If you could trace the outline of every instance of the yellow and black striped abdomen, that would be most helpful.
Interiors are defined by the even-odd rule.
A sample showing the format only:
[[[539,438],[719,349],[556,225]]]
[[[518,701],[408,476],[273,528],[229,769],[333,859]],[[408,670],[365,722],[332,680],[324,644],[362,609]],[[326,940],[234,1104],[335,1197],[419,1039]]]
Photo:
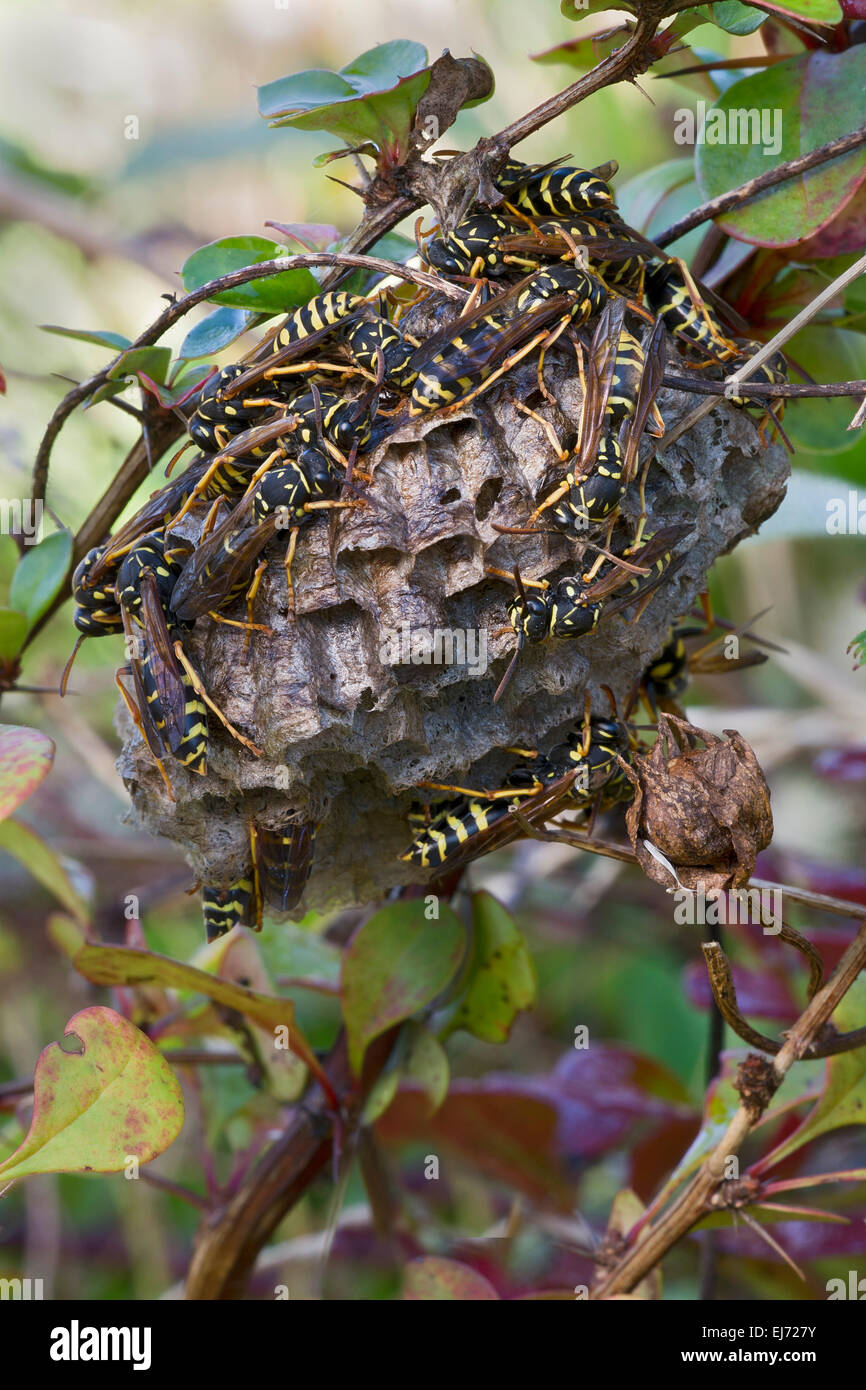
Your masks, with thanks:
[[[366,302],[360,297],[340,291],[329,291],[316,296],[306,304],[295,310],[274,340],[274,351],[278,352],[314,334],[318,334],[325,330],[338,328],[348,316],[363,308]]]

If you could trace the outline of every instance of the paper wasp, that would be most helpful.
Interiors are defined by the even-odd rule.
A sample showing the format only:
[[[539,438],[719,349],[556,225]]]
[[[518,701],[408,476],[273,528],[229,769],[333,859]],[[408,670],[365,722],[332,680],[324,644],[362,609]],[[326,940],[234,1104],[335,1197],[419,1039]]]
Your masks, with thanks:
[[[768,658],[765,651],[750,650],[738,656],[719,650],[721,644],[742,636],[761,647],[777,651],[783,650],[774,643],[753,633],[750,629],[768,610],[764,610],[737,627],[714,616],[704,595],[706,623],[698,626],[684,618],[671,627],[664,646],[641,676],[638,691],[653,719],[657,719],[660,710],[682,716],[683,712],[676,698],[687,688],[692,676],[723,674],[764,664]],[[689,651],[686,642],[689,637],[705,636],[716,627],[723,629],[720,635],[696,650]]]
[[[254,821],[250,822],[250,866],[241,877],[227,886],[205,885],[202,889],[202,909],[207,940],[212,941],[240,924],[260,931],[265,904],[280,913],[292,911],[301,900],[312,866],[316,828],[315,823],[292,818],[276,830],[269,830]]]
[[[686,558],[672,559],[673,548],[692,529],[686,524],[676,524],[643,536],[607,561],[607,569],[597,578],[592,570],[580,576],[566,576],[552,585],[547,581],[526,581],[516,565],[513,574],[517,594],[508,604],[509,621],[517,636],[517,644],[510,662],[493,697],[497,703],[510,680],[525,642],[541,643],[553,638],[571,640],[588,635],[594,631],[602,617],[610,617],[635,603],[641,603],[640,614],[665,575],[672,576]],[[487,573],[512,581],[512,577],[506,572],[488,566]],[[630,592],[610,601],[626,585]],[[527,587],[537,591],[528,595]]]
[[[614,201],[610,188],[603,178],[595,171],[571,167],[559,167],[546,172],[509,159],[495,180],[498,188],[507,195],[515,207],[538,217],[559,216],[612,206]]]
[[[459,792],[457,796],[432,808],[428,818],[414,811],[409,819],[417,827],[411,846],[400,858],[423,868],[457,868],[528,833],[570,807],[585,812],[605,808],[633,795],[617,759],[631,760],[636,744],[628,723],[615,719],[587,715],[582,722],[574,726],[548,754],[536,753],[508,773],[501,788],[495,791],[439,787]]]
[[[640,297],[642,293],[644,257],[654,249],[647,242],[612,213],[601,211],[596,214],[566,219],[544,219],[518,234],[503,235],[497,244],[497,254],[507,266],[529,269],[548,259],[572,259],[578,247],[585,247],[593,270],[611,288]]]
[[[161,759],[164,754],[171,755],[190,771],[204,775],[207,767],[208,734],[206,709],[189,673],[179,659],[178,624],[170,617],[168,607],[174,585],[182,570],[179,561],[165,550],[165,538],[157,532],[142,538],[127,554],[118,571],[116,586],[126,638],[129,664],[125,671],[133,676],[136,701],[132,703],[118,673],[117,684],[170,789]]]
[[[472,213],[461,221],[448,236],[433,238],[423,250],[428,262],[443,274],[468,276],[474,272],[495,277],[507,272],[510,267],[502,240],[517,231],[518,225],[514,220],[504,218],[494,213]]]
[[[585,322],[605,303],[607,293],[600,280],[577,267],[562,265],[526,277],[506,291],[453,322],[416,353],[415,361],[421,363],[410,401],[410,417],[466,402],[474,397],[491,376],[500,376],[531,350],[549,338],[547,326],[558,318],[562,325]]]
[[[238,506],[198,545],[174,588],[171,603],[176,618],[188,621],[223,607],[241,591],[256,559],[278,530],[290,531],[285,563],[289,596],[292,600],[291,565],[300,528],[311,521],[318,510],[358,504],[334,501],[343,481],[331,458],[320,449],[308,448],[282,466],[262,471]],[[250,604],[258,586],[258,573],[247,595]]]

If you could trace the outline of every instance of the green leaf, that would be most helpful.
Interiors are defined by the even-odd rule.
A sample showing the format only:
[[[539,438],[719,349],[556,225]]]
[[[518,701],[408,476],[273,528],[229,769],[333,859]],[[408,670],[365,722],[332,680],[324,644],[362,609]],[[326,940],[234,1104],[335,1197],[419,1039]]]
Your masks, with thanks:
[[[837,25],[843,18],[843,12],[836,0],[796,0],[795,4],[788,0],[782,0],[778,3],[773,0],[765,0],[765,7],[782,16],[798,17],[814,23]]]
[[[36,729],[22,726],[0,725],[0,822],[7,817],[30,796],[48,774],[54,759],[55,745],[47,735]]]
[[[331,1094],[331,1088],[316,1057],[295,1023],[293,1002],[289,999],[269,996],[168,957],[139,949],[88,942],[74,957],[74,965],[77,971],[92,982],[113,987],[154,982],[180,990],[203,994],[216,1002],[240,1013],[267,1029],[284,1027],[287,1031],[289,1049],[300,1057]]]
[[[91,343],[117,350],[122,350],[131,346],[131,340],[119,334],[110,331],[96,330],[92,331],[72,329],[60,326],[47,324],[41,325],[42,331]]]
[[[703,137],[696,150],[696,171],[702,197],[712,198],[863,124],[866,120],[866,46],[857,45],[839,53],[813,52],[793,57],[736,82],[723,93],[707,116]],[[794,180],[788,180],[736,210],[719,216],[716,223],[736,238],[762,246],[791,246],[813,235],[837,214],[866,177],[866,152],[862,146]],[[740,118],[732,133],[730,111],[754,113],[760,129]],[[718,111],[719,134],[734,135],[737,143],[708,143],[717,131],[713,111]],[[780,137],[780,149],[772,149],[774,137]]]
[[[127,389],[128,383],[124,380],[117,381],[107,381],[92,394],[86,402],[84,408],[87,409],[120,394]]]
[[[796,447],[815,453],[839,455],[855,447],[863,441],[860,431],[848,431],[853,412],[851,400],[844,398],[796,399],[787,403],[783,426]],[[859,333],[830,326],[812,324],[799,333],[787,344],[793,360],[819,381],[840,381],[861,379],[866,371],[866,339]]]
[[[29,628],[28,621],[26,615],[12,608],[0,608],[0,662],[8,662],[13,660],[21,650]]]
[[[135,376],[140,372],[144,372],[155,381],[161,383],[165,381],[171,360],[171,349],[152,346],[133,349],[123,353],[117,362],[108,373],[108,381]]]
[[[752,6],[741,3],[737,0],[723,0],[723,3],[715,3],[709,6],[713,22],[728,33],[738,36],[744,36],[755,32],[765,21],[768,16]]]
[[[216,309],[192,327],[183,341],[178,356],[179,360],[186,360],[209,357],[216,354],[238,338],[257,322],[257,316],[250,311],[226,306]]]
[[[563,16],[567,19],[574,21],[579,21],[586,18],[592,6],[592,0],[561,0],[560,9]],[[611,0],[611,3],[606,3],[604,8],[624,10],[634,13],[637,7],[637,0]]]
[[[402,1075],[402,1067],[388,1065],[378,1076],[371,1087],[364,1105],[361,1118],[362,1124],[366,1126],[374,1124],[386,1111],[396,1095]]]
[[[435,1113],[443,1103],[447,1095],[450,1077],[450,1069],[447,1054],[439,1041],[430,1030],[418,1022],[411,1021],[406,1025],[408,1036],[408,1055],[403,1073],[407,1079],[416,1083],[427,1097],[430,1103],[430,1113]]]
[[[516,1015],[532,1007],[536,997],[536,979],[532,961],[524,940],[509,912],[489,893],[482,891],[472,895],[474,935],[473,955],[466,984],[448,1031],[462,1029],[487,1042],[500,1043],[506,1041]]]
[[[0,1179],[7,1182],[35,1173],[68,1172],[117,1172],[123,1170],[133,1156],[141,1163],[148,1162],[171,1146],[183,1126],[184,1110],[180,1085],[162,1055],[138,1028],[108,1007],[94,1006],[79,1012],[68,1021],[64,1036],[76,1035],[82,1045],[80,1052],[66,1052],[56,1041],[44,1049],[37,1062],[34,1077],[34,1108],[30,1128],[21,1146],[0,1165]]]
[[[437,1256],[426,1256],[414,1259],[406,1266],[403,1287],[403,1299],[407,1301],[497,1301],[499,1296],[492,1284],[470,1266],[448,1258]]]
[[[90,915],[88,906],[75,885],[69,872],[61,860],[37,832],[15,819],[8,818],[0,822],[0,851],[4,851],[16,857],[33,877],[45,888],[81,923],[87,923]]]
[[[417,1013],[439,996],[456,974],[465,951],[465,932],[449,906],[440,903],[438,920],[427,920],[422,899],[389,904],[364,923],[344,952],[341,979],[344,1018],[349,1044],[349,1060],[355,1073],[359,1074],[367,1046],[387,1029]]]
[[[423,44],[414,41],[395,40],[372,47],[340,69],[340,74],[359,92],[376,92],[395,85],[405,76],[418,72],[428,64],[428,53]]]
[[[366,141],[371,143],[394,164],[404,155],[416,108],[431,80],[424,46],[408,41],[392,41],[365,52],[338,73],[315,69],[279,79],[259,89],[259,111],[274,127],[289,126],[303,130],[325,130],[354,147]]]
[[[267,239],[256,236],[234,236],[217,240],[195,251],[180,270],[185,291],[191,292],[222,276],[237,270],[285,256],[285,247]],[[309,270],[302,268],[280,272],[213,295],[210,302],[271,314],[282,312],[305,303],[319,292],[319,284]]]
[[[25,614],[30,627],[39,619],[62,588],[69,567],[72,551],[72,534],[64,530],[49,535],[34,547],[28,547],[18,565],[12,579],[10,591],[10,604]]]
[[[784,1158],[822,1134],[851,1124],[866,1124],[866,1047],[827,1058],[824,1088],[815,1105],[795,1132],[762,1162],[761,1168],[773,1167]],[[866,974],[860,973],[834,1012],[833,1020],[840,1033],[861,1027],[866,1013]]]
[[[616,28],[566,41],[545,50],[529,54],[532,61],[545,65],[564,64],[580,72],[587,72],[622,46],[629,33],[627,26]]]

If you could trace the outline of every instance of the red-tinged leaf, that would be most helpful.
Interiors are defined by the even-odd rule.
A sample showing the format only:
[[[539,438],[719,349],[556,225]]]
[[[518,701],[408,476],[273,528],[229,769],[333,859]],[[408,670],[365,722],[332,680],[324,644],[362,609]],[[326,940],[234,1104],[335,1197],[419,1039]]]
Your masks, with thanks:
[[[55,746],[51,738],[38,730],[23,726],[0,725],[0,820],[4,819],[26,800],[47,775],[53,763]]]
[[[813,770],[817,776],[832,782],[861,782],[866,780],[866,747],[852,747],[847,748],[825,749],[813,760]]]
[[[417,1090],[401,1089],[375,1129],[385,1143],[423,1142],[426,1152],[437,1153],[440,1146],[490,1177],[546,1205],[568,1210],[575,1193],[557,1152],[558,1111],[553,1101],[542,1093],[534,1080],[510,1075],[493,1075],[478,1081],[454,1081],[440,1109],[430,1117],[428,1099]]]
[[[630,26],[622,25],[563,42],[552,47],[529,55],[532,61],[542,64],[564,64],[581,72],[587,72],[622,46],[631,31]]]
[[[695,1139],[700,1127],[699,1118],[696,1114],[693,1118],[669,1118],[645,1138],[630,1146],[628,1151],[629,1173],[629,1183],[642,1201],[649,1202]]]
[[[842,6],[835,0],[762,0],[762,8],[772,11],[783,18],[788,17],[805,20],[814,24],[835,25],[843,19],[844,0]]]
[[[342,958],[341,991],[351,1066],[358,1075],[368,1044],[388,1029],[423,1009],[441,994],[454,977],[465,953],[466,939],[463,926],[446,904],[440,904],[438,919],[426,919],[423,899],[392,903],[375,914],[356,932]]]
[[[0,394],[5,395],[7,391],[7,383],[5,375],[1,367],[0,370]]]
[[[748,1018],[755,1017],[793,1022],[802,1011],[791,994],[787,981],[769,970],[753,970],[734,964],[732,971],[740,1012]],[[709,1009],[714,1001],[705,968],[698,961],[686,966],[683,976],[687,997],[698,1008]]]
[[[132,1156],[145,1164],[169,1147],[181,1130],[184,1114],[180,1085],[163,1057],[141,1031],[110,1009],[95,1005],[76,1014],[67,1024],[65,1035],[79,1038],[81,1051],[65,1052],[58,1043],[51,1043],[40,1055],[34,1073],[34,1110],[29,1132],[20,1147],[0,1165],[0,1181],[10,1181],[35,1173],[64,1172],[118,1172],[127,1166]]]
[[[540,1083],[560,1110],[558,1145],[567,1161],[588,1160],[624,1143],[639,1121],[663,1121],[672,1116],[694,1122],[695,1117],[682,1084],[657,1063],[629,1049],[594,1043],[590,1049],[573,1051],[562,1058],[548,1079]]]
[[[798,245],[796,253],[798,260],[819,260],[847,254],[862,253],[864,237],[863,230],[866,219],[866,185],[862,185],[845,205],[819,232]]]
[[[824,863],[801,856],[786,855],[782,861],[786,876],[799,885],[813,892],[836,897],[866,906],[866,870],[858,866]]]
[[[138,379],[143,389],[154,395],[161,406],[166,409],[182,406],[199,392],[203,383],[213,372],[213,367],[205,365],[193,369],[184,375],[177,384],[170,386],[155,382],[144,372],[138,372]]]
[[[499,1296],[493,1286],[470,1266],[448,1258],[432,1256],[413,1260],[406,1266],[403,1285],[403,1299],[409,1301],[419,1300],[430,1301],[498,1301]]]
[[[733,84],[718,99],[714,111],[709,111],[704,136],[696,151],[696,172],[702,196],[709,199],[866,123],[866,47],[858,45],[839,53],[815,51],[791,58]],[[861,147],[764,193],[741,208],[722,215],[717,223],[732,236],[762,246],[793,246],[813,236],[836,217],[866,178],[866,151]],[[759,123],[766,113],[771,121],[759,140],[743,142],[741,130],[729,144],[731,111],[756,112]],[[725,123],[726,143],[709,143],[713,120]],[[780,149],[771,148],[778,135]],[[835,99],[826,100],[831,90]]]
[[[328,249],[339,240],[340,234],[337,228],[329,224],[294,223],[284,224],[268,220],[264,225],[285,235],[288,241],[294,241],[306,251],[313,252]]]

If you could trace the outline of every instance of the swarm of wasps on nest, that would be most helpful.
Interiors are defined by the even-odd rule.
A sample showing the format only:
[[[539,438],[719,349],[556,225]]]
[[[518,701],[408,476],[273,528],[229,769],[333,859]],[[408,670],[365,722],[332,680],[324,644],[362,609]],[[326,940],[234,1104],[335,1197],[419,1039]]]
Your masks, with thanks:
[[[207,775],[210,742],[219,729],[255,760],[263,751],[217,704],[189,653],[191,631],[202,619],[236,628],[245,661],[253,642],[267,642],[271,629],[258,607],[270,542],[281,540],[288,612],[296,609],[292,568],[304,535],[324,517],[388,508],[366,459],[405,427],[462,413],[486,392],[507,388],[517,368],[533,363],[539,398],[556,405],[545,379],[545,358],[569,350],[582,391],[579,423],[572,436],[560,439],[549,420],[519,400],[515,406],[542,428],[554,457],[542,494],[520,526],[493,525],[500,536],[556,536],[575,556],[570,572],[552,580],[522,573],[519,564],[484,566],[485,582],[499,588],[504,631],[513,631],[513,651],[491,699],[501,700],[526,646],[585,638],[617,612],[639,614],[685,561],[692,529],[686,522],[649,530],[645,491],[654,450],[640,460],[641,440],[661,438],[665,427],[657,406],[671,334],[690,369],[723,378],[757,349],[758,343],[730,337],[681,262],[664,254],[623,222],[609,187],[616,165],[593,169],[523,165],[510,159],[497,178],[504,203],[495,211],[476,208],[447,234],[416,232],[422,265],[466,295],[462,305],[411,284],[379,286],[364,295],[329,289],[299,308],[243,361],[223,367],[207,380],[188,419],[189,442],[200,454],[111,537],[84,557],[74,576],[75,622],[81,637],[124,633],[127,661],[116,682],[173,800],[173,777]],[[690,653],[685,642],[703,629],[686,616],[634,685],[621,712],[609,687],[600,687],[609,707],[594,713],[587,692],[581,714],[550,749],[506,748],[515,761],[496,788],[418,781],[424,802],[407,811],[403,864],[439,877],[551,820],[565,809],[588,821],[633,795],[622,767],[644,749],[634,711],[673,710],[691,671],[717,666],[714,643]],[[248,815],[248,852],[241,876],[201,886],[208,940],[242,924],[260,927],[264,907],[283,913],[298,909],[312,867],[318,816],[309,808],[288,810],[279,824]],[[624,500],[637,497],[641,510],[625,542],[615,539]],[[767,383],[786,380],[785,360],[777,354],[753,378]],[[778,428],[781,402],[762,418],[762,431]],[[198,537],[184,536],[182,522],[203,516]],[[738,664],[766,659],[753,649]]]

